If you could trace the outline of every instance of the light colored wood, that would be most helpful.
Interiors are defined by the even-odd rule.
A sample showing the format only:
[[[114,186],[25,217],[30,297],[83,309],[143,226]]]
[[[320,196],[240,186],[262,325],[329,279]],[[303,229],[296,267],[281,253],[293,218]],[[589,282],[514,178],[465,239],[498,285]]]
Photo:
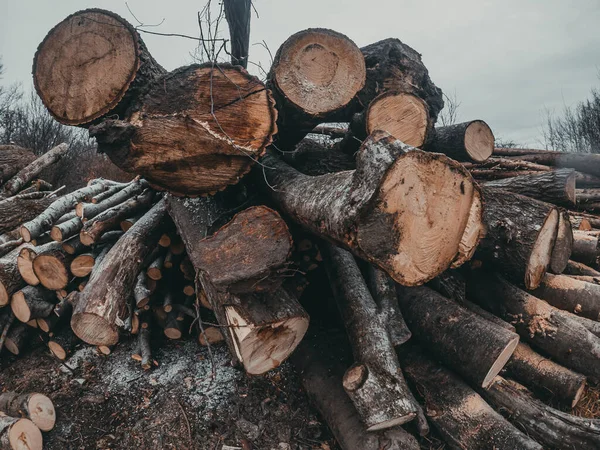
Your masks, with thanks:
[[[465,143],[465,149],[471,156],[474,161],[485,161],[491,156],[494,148],[494,136],[490,128],[485,122],[479,121],[472,121],[469,125],[466,130],[464,139]]]
[[[28,419],[21,419],[0,415],[0,445],[2,449],[13,450],[42,450],[43,444],[43,438],[40,431],[33,422]]]

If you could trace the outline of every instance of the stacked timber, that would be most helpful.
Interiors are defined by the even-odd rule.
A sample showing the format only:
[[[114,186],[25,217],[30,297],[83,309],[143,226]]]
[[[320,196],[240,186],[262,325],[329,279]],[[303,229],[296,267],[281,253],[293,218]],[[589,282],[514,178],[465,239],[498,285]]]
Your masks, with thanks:
[[[344,449],[416,448],[431,428],[452,449],[594,449],[600,446],[600,419],[576,417],[568,412],[600,378],[600,217],[596,216],[600,175],[597,156],[514,149],[495,149],[493,132],[482,119],[442,127],[435,125],[444,100],[417,51],[394,38],[359,48],[349,37],[328,29],[308,29],[292,35],[278,50],[265,84],[237,66],[212,62],[167,72],[154,61],[134,28],[114,13],[95,9],[77,12],[53,28],[37,50],[34,65],[35,87],[45,105],[59,122],[87,127],[116,165],[137,175],[129,184],[95,180],[88,186],[56,200],[17,225],[23,244],[0,258],[1,279],[6,293],[0,306],[1,347],[17,355],[39,333],[57,359],[65,359],[76,346],[90,344],[106,355],[123,339],[136,339],[132,358],[148,371],[157,364],[152,355],[161,338],[179,339],[191,336],[207,347],[224,341],[235,364],[249,374],[264,374],[291,356],[309,395]],[[118,51],[101,52],[99,34]],[[320,307],[307,314],[316,291]],[[233,61],[247,61],[247,55],[236,54]]]

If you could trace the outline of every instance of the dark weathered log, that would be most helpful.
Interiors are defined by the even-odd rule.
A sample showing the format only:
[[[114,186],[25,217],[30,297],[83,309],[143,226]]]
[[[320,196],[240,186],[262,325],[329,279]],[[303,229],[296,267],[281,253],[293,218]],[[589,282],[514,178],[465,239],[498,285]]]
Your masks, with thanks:
[[[439,113],[444,106],[442,91],[430,80],[428,71],[421,59],[421,55],[409,46],[397,39],[389,38],[360,48],[366,63],[366,82],[364,88],[357,94],[362,105],[366,106],[377,96],[383,92],[395,91],[413,94],[424,100],[427,104],[432,123],[436,122]]]
[[[51,30],[40,45],[34,58],[33,74],[36,91],[49,111],[59,122],[70,125],[86,125],[95,120],[108,115],[123,116],[132,99],[136,98],[148,83],[166,71],[152,58],[136,30],[125,20],[112,12],[96,9],[88,9],[70,15]]]
[[[76,235],[61,243],[61,246],[64,251],[69,254],[77,254],[83,251],[87,247],[82,244],[80,240],[79,235]]]
[[[546,151],[548,152],[533,153],[515,156],[506,156],[506,158],[513,159],[517,159],[521,161],[526,161],[558,168],[572,168],[580,172],[587,173],[596,176],[600,176],[600,155],[594,154],[576,153],[572,153],[552,151]]]
[[[166,337],[170,339],[175,340],[179,339],[183,336],[184,328],[181,322],[177,320],[178,312],[172,310],[169,312],[165,311],[166,315],[166,318],[163,332]]]
[[[276,143],[279,149],[290,149],[317,125],[324,122],[348,121],[355,110],[353,100],[365,82],[365,62],[360,50],[349,38],[337,32],[326,29],[307,29],[294,34],[283,43],[276,53],[269,76],[268,86],[273,92],[279,113],[277,120],[278,131]]]
[[[550,263],[549,266],[549,271],[556,274],[562,273],[568,265],[572,252],[574,244],[574,236],[571,223],[569,217],[569,213],[565,210],[560,210],[560,214],[557,229],[557,234],[554,246],[552,250]]]
[[[15,355],[19,355],[24,350],[28,343],[29,339],[29,335],[32,329],[28,325],[18,322],[20,323],[15,323],[9,328],[4,345],[7,350],[11,353]]]
[[[7,181],[16,174],[20,170],[25,167],[36,159],[35,154],[30,150],[14,145],[0,145],[0,185]]]
[[[46,192],[35,192],[27,194],[21,193],[3,200],[0,198],[0,234],[11,231],[22,224],[34,218],[45,210],[56,198],[48,195]]]
[[[47,396],[37,393],[20,394],[15,392],[5,392],[0,395],[0,411],[11,417],[21,417],[29,419],[42,431],[50,431],[54,426],[56,418],[55,409],[53,403]]]
[[[97,138],[100,150],[105,151],[115,164],[126,171],[140,174],[154,186],[182,195],[195,195],[213,193],[239,181],[249,170],[271,141],[276,129],[276,112],[271,94],[257,78],[249,75],[243,68],[226,65],[207,64],[184,67],[166,75],[151,86],[149,93],[137,100],[127,121],[109,120],[90,128],[90,134]]]
[[[32,220],[22,225],[20,229],[21,236],[27,242],[39,237],[45,231],[50,229],[53,224],[65,214],[71,210],[76,202],[81,200],[87,195],[94,195],[107,189],[110,184],[101,179],[97,182],[88,186],[61,197],[53,202],[45,211]]]
[[[546,274],[540,285],[532,294],[544,300],[554,307],[595,320],[600,320],[600,285],[575,279],[570,276]]]
[[[552,252],[556,240],[559,218],[559,211],[552,205],[517,194],[494,188],[484,187],[483,191],[485,202],[483,217],[487,230],[486,236],[482,239],[476,253],[477,257],[490,262],[512,279],[519,283],[524,283],[528,289],[535,289],[540,283],[550,264]]]
[[[464,165],[471,170],[482,169],[489,169],[500,172],[514,171],[517,172],[523,172],[522,175],[529,174],[525,172],[549,172],[554,170],[553,168],[543,165],[525,161],[509,159],[500,157],[492,157],[482,162],[463,162]],[[514,177],[520,175],[512,175]]]
[[[59,245],[58,249],[47,250],[36,255],[32,263],[33,272],[43,286],[51,290],[57,290],[65,288],[68,284],[71,278],[70,269],[70,265],[75,256],[63,252]]]
[[[559,169],[555,171],[542,172],[534,175],[527,175],[484,182],[485,186],[498,188],[530,197],[543,201],[561,205],[570,206],[576,203],[575,187],[576,181],[576,172],[572,169]]]
[[[587,329],[571,314],[553,307],[544,301],[514,286],[496,274],[489,274],[479,270],[469,278],[468,289],[469,298],[513,324],[523,340],[528,342],[559,363],[594,380],[599,378],[600,371],[600,339],[593,334]]]
[[[57,358],[62,361],[66,360],[82,342],[72,331],[69,327],[65,327],[58,334],[54,334],[48,342],[48,346],[51,353]]]
[[[52,313],[46,317],[37,319],[38,326],[43,332],[49,333],[62,323],[70,318],[73,309],[74,303],[77,299],[76,292],[72,292],[60,299],[58,303],[54,305]]]
[[[586,377],[570,370],[540,355],[534,351],[526,344],[520,342],[505,367],[509,376],[529,388],[555,400],[570,408],[574,408],[583,394],[586,383]]]
[[[46,317],[53,311],[56,297],[54,292],[39,286],[26,286],[12,295],[11,308],[16,318],[22,322],[26,323],[35,319]]]
[[[460,161],[468,161],[481,162],[487,160],[491,155],[494,148],[494,136],[489,126],[483,120],[475,120],[467,122],[435,128],[432,138],[427,143],[424,149],[428,151],[443,153],[455,160]]]
[[[424,357],[418,350],[401,347],[400,357],[408,378],[416,387],[418,392],[423,398],[427,417],[446,442],[450,448],[458,450],[487,450],[491,449],[506,450],[542,450],[542,446],[514,427],[499,414],[482,398],[453,373]]]
[[[17,264],[17,258],[22,249],[33,247],[29,244],[23,244],[0,258],[0,307],[8,305],[11,297],[15,292],[23,287],[25,283],[20,274]]]
[[[406,384],[394,348],[389,331],[389,315],[378,308],[370,293],[353,256],[348,252],[328,244],[325,247],[325,265],[332,289],[353,350],[354,364],[344,373],[343,386],[369,431],[384,429],[405,423],[415,418],[421,412],[420,408]]]
[[[518,345],[519,337],[516,333],[488,321],[426,287],[406,288],[398,286],[398,302],[409,327],[417,339],[425,345],[430,352],[473,384],[485,388],[502,369]]]
[[[119,336],[117,328],[126,315],[127,302],[144,259],[150,252],[162,232],[161,225],[166,214],[165,201],[160,201],[114,245],[91,276],[75,307],[71,321],[72,328],[79,338],[92,345],[115,345]]]
[[[1,448],[9,450],[42,450],[43,446],[43,438],[39,428],[33,422],[28,419],[11,417],[0,414],[0,444]]]
[[[384,448],[391,450],[418,450],[419,446],[415,438],[398,426],[377,432],[368,432],[349,397],[344,390],[342,384],[343,375],[347,367],[340,362],[340,346],[338,342],[341,338],[333,341],[329,335],[324,339],[317,338],[303,341],[290,358],[300,377],[303,385],[310,399],[326,422],[335,437],[337,442],[343,450],[379,450]],[[343,348],[347,347],[346,341]]]
[[[600,272],[582,263],[575,261],[569,260],[567,265],[563,273],[566,275],[585,276],[600,277]]]
[[[36,247],[28,246],[23,247],[20,251],[17,258],[17,266],[21,276],[26,283],[32,286],[36,286],[41,282],[35,273],[33,267],[33,262],[36,256],[45,252],[58,251],[62,246],[58,243],[53,241]]]
[[[265,168],[257,174],[257,179],[268,185],[265,189],[284,212],[313,232],[349,249],[355,254],[389,273],[395,281],[408,285],[420,284],[429,280],[476,247],[481,231],[481,212],[472,214],[480,203],[479,190],[462,166],[442,155],[418,151],[394,139],[386,133],[376,132],[364,142],[358,155],[356,170],[313,177],[301,174],[270,153],[263,160]]]
[[[62,143],[47,152],[22,169],[3,185],[2,190],[2,194],[6,196],[10,196],[15,194],[21,190],[24,186],[32,180],[46,167],[53,164],[67,154],[69,147],[66,143]]]
[[[481,181],[498,180],[507,179],[525,176],[531,176],[538,175],[541,171],[533,170],[505,170],[483,169],[469,169],[472,176],[476,179]]]
[[[575,230],[573,233],[574,238],[573,249],[571,257],[574,260],[583,263],[592,267],[600,268],[600,238],[596,235],[588,233],[589,232]]]
[[[115,229],[119,227],[122,220],[139,211],[149,208],[152,204],[154,197],[154,192],[150,190],[146,191],[104,211],[95,216],[93,220],[88,220],[83,226],[80,233],[80,239],[83,244],[89,246],[97,242],[106,231]]]
[[[482,392],[483,397],[493,406],[517,426],[523,429],[527,434],[541,443],[548,449],[565,450],[579,449],[584,450],[594,450],[600,447],[600,420],[579,417],[557,410],[534,398],[526,388],[513,381],[497,377],[488,390]]]

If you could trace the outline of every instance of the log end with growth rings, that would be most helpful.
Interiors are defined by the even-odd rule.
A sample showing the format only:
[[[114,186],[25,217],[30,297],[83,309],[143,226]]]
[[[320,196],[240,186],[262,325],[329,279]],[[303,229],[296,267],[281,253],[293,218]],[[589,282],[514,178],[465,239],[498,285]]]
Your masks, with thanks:
[[[112,323],[97,314],[84,312],[73,316],[71,320],[71,326],[75,334],[83,341],[91,345],[116,345],[119,339],[119,335],[117,327]]]
[[[555,241],[556,239],[559,221],[559,213],[557,209],[553,208],[548,215],[538,235],[527,264],[525,275],[525,286],[529,289],[534,289],[539,286],[550,264]]]
[[[14,418],[0,415],[0,436],[4,444],[6,438],[8,446],[7,448],[11,450],[42,450],[43,446],[43,438],[40,430],[31,420],[23,418]]]
[[[51,400],[46,395],[35,393],[29,396],[27,408],[31,421],[42,431],[49,431],[53,429],[56,419],[56,415],[54,406]]]
[[[473,161],[478,162],[486,161],[492,154],[494,149],[494,135],[490,128],[484,121],[479,120],[475,120],[470,122],[465,131],[464,138],[464,146],[465,150]]]

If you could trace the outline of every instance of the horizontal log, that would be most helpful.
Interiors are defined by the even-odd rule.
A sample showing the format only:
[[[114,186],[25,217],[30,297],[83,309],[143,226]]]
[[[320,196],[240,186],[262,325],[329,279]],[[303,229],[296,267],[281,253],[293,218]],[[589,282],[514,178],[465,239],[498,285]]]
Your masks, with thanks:
[[[0,415],[0,445],[3,449],[18,450],[22,449],[33,450],[42,450],[43,446],[43,437],[38,427],[33,422],[28,419],[11,417],[4,415]]]
[[[21,417],[29,419],[42,431],[50,431],[54,426],[56,418],[55,409],[53,403],[47,396],[37,393],[20,394],[16,392],[8,392],[0,393],[0,411],[9,416],[16,417]]]
[[[445,126],[435,128],[432,139],[427,142],[424,148],[426,150],[445,154],[450,157],[458,161],[467,161],[482,162],[488,159],[491,155],[494,148],[494,136],[489,126],[483,120],[476,120],[467,122]]]
[[[573,278],[568,276],[547,274],[538,288],[531,293],[536,296],[544,300],[553,306],[594,320],[600,320],[600,285],[579,280]]]

